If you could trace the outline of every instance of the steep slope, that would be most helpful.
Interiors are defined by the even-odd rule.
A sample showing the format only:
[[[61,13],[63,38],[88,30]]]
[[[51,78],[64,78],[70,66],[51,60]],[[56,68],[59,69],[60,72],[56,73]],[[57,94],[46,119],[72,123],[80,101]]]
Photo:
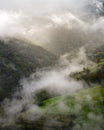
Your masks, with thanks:
[[[11,90],[16,89],[16,88],[19,84],[19,80],[24,77],[28,77],[28,76],[36,71],[36,69],[37,69],[48,66],[54,65],[57,59],[57,57],[51,53],[42,48],[43,47],[37,46],[32,44],[27,41],[25,41],[13,38],[14,39],[8,39],[10,38],[3,40],[1,38],[0,43],[0,100],[4,99],[4,97],[5,97],[11,93]]]
[[[3,130],[7,128],[9,130],[12,128],[26,130],[34,130],[32,129],[41,130],[60,130],[58,129],[67,130],[85,130],[89,129],[92,130],[99,129],[103,130],[104,128],[103,124],[104,122],[104,89],[100,86],[96,86],[94,87],[85,89],[78,92],[73,95],[65,96],[61,96],[49,99],[43,102],[43,106],[35,110],[35,115],[34,120],[29,119],[28,116],[29,116],[27,112],[23,112],[21,113],[21,117],[16,124],[5,124],[5,126],[1,127],[1,130]],[[37,119],[36,117],[39,115],[39,116]],[[40,114],[39,112],[40,110]]]
[[[95,87],[86,89],[76,93],[75,95],[64,97],[58,97],[51,99],[45,101],[44,104],[43,109],[46,109],[46,114],[48,119],[50,120],[54,120],[55,117],[57,123],[58,122],[60,123],[56,125],[55,122],[53,123],[56,127],[57,129],[59,128],[63,128],[63,130],[71,129],[82,130],[90,129],[95,130],[97,126],[97,128],[102,129],[104,128],[103,126],[104,112],[103,108],[104,94],[104,89],[99,86],[97,86]],[[53,125],[50,126],[53,127]]]
[[[77,81],[81,81],[81,80],[86,82],[88,85],[89,86],[91,86],[93,84],[98,84],[104,86],[104,61],[97,63],[94,67],[86,68],[83,69],[83,71],[74,73],[71,74],[71,77],[76,79]]]
[[[5,121],[5,115],[1,109],[0,115],[1,119],[4,117],[4,121],[1,125],[0,123],[0,129],[2,130],[6,129],[10,130],[15,128],[16,130],[20,129],[25,130],[34,130],[32,129],[41,130],[60,130],[58,129],[67,130],[93,130],[103,130],[104,128],[104,90],[103,86],[99,85],[95,85],[90,88],[89,87],[85,89],[77,91],[76,93],[67,95],[60,96],[56,96],[53,98],[47,99],[46,96],[46,92],[43,91],[41,106],[39,103],[39,107],[34,101],[33,109],[32,110],[24,107],[14,119],[16,119],[6,124]],[[104,64],[103,62],[98,63],[95,67],[91,68],[91,73],[90,71],[89,79],[91,79],[96,72],[97,77],[98,77],[102,76],[98,73],[99,71],[99,67],[100,65],[101,69]],[[80,72],[80,75],[84,73],[85,75],[84,71]],[[46,99],[43,100],[43,99],[44,95]],[[94,82],[94,79],[96,84],[96,80],[94,78],[93,80]],[[21,100],[19,99],[17,100],[21,102]],[[80,78],[80,80],[84,80],[82,79]],[[75,73],[78,74],[79,74],[79,73]]]

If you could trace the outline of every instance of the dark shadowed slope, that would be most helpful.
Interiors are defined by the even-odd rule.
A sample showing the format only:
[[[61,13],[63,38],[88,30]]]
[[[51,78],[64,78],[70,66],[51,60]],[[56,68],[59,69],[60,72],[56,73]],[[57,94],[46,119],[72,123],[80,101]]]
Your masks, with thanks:
[[[22,40],[14,39],[7,39],[3,40],[0,40],[0,100],[4,99],[4,97],[5,97],[11,93],[11,91],[19,85],[19,80],[24,77],[28,77],[31,74],[36,71],[36,69],[48,66],[54,65],[56,61],[57,57],[51,53],[42,48],[42,47],[31,44],[28,42]]]

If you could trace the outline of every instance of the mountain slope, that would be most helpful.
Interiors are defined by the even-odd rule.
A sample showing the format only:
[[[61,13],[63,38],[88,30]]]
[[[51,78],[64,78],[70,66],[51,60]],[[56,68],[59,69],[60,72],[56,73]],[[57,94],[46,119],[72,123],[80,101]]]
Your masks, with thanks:
[[[18,129],[20,127],[24,130],[34,130],[32,129],[41,130],[56,130],[60,129],[65,130],[88,130],[86,129],[94,130],[99,129],[103,130],[104,128],[103,123],[104,125],[104,105],[104,91],[103,87],[99,86],[95,86],[95,87],[85,89],[78,92],[71,96],[61,96],[49,99],[43,102],[43,106],[35,110],[35,114],[36,113],[33,118],[34,120],[27,118],[32,116],[28,114],[30,113],[28,112],[22,112],[21,114],[21,118],[17,124],[10,124],[6,126],[6,123],[4,127],[4,128],[8,128],[8,130],[13,127]],[[39,112],[40,110],[40,114]]]
[[[14,115],[17,116],[10,122],[6,124],[5,121],[5,114],[3,114],[3,110],[2,109],[0,113],[1,120],[4,116],[4,124],[0,124],[0,129],[2,130],[6,129],[10,130],[15,128],[16,130],[20,129],[25,130],[34,130],[32,129],[41,130],[60,130],[58,129],[67,130],[93,130],[103,130],[104,128],[104,88],[100,84],[98,85],[91,86],[91,88],[87,88],[82,90],[80,90],[73,94],[66,95],[60,96],[56,96],[53,98],[42,100],[42,101],[41,105],[39,105],[35,104],[35,100],[32,107],[33,109],[29,109],[28,107],[24,106],[20,112],[19,111],[18,115]],[[101,76],[97,73],[99,68],[96,67],[104,65],[104,63],[102,63],[100,62],[97,66],[92,69],[91,68],[91,72],[99,76]],[[43,95],[41,96],[46,96],[43,90]],[[21,99],[17,99],[19,100],[17,101],[21,103]],[[89,79],[90,79],[92,75],[89,75]],[[79,73],[82,74],[83,72]],[[82,80],[84,79],[79,79]]]
[[[104,61],[103,61],[101,62],[100,62],[93,67],[88,68],[84,68],[83,71],[70,74],[72,75],[70,76],[74,78],[78,81],[84,81],[89,85],[87,86],[92,86],[92,84],[96,84],[104,86]]]
[[[27,41],[25,41],[13,38],[14,39],[8,39],[10,38],[3,40],[1,38],[0,43],[0,100],[5,99],[3,98],[10,94],[11,96],[11,90],[15,89],[18,85],[19,87],[19,80],[24,77],[28,77],[28,76],[36,71],[36,69],[38,69],[44,67],[53,65],[56,63],[57,57],[51,53],[42,48],[43,47],[37,46],[32,44]]]
[[[49,130],[55,130],[59,129],[68,130],[68,129],[73,130],[85,130],[89,129],[90,130],[94,130],[98,129],[103,130],[104,128],[103,123],[104,125],[104,89],[99,82],[96,81],[96,78],[100,78],[102,80],[104,79],[103,74],[104,76],[102,69],[103,71],[104,62],[101,62],[96,65],[96,66],[91,68],[89,74],[89,75],[83,71],[78,73],[77,73],[73,76],[77,76],[77,74],[82,77],[83,75],[84,74],[91,82],[93,77],[93,85],[97,83],[98,85],[93,86],[89,86],[92,88],[87,88],[79,91],[74,94],[70,95],[56,96],[58,97],[51,98],[47,100],[43,101],[42,106],[40,106],[41,111],[43,111],[43,113],[42,117],[37,120],[36,121],[33,126],[33,128],[44,130],[48,129]],[[28,130],[31,126],[30,124],[34,122],[32,122],[27,120],[28,114],[30,113],[24,112],[22,117],[25,123],[25,126]],[[83,80],[83,78],[81,77],[80,80]],[[85,81],[88,79],[84,79]],[[48,120],[48,124],[47,122]],[[44,125],[45,123],[45,127]]]

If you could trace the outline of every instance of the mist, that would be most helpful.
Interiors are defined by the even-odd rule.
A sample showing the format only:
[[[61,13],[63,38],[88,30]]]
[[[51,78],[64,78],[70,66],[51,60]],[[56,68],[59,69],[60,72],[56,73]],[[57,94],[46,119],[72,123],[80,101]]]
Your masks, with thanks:
[[[5,115],[3,119],[1,117],[0,122],[3,125],[7,124],[16,123],[16,122],[22,115],[22,111],[24,110],[24,106],[26,108],[26,112],[25,117],[27,120],[32,120],[34,121],[39,119],[44,113],[44,111],[40,109],[38,104],[36,102],[37,97],[36,96],[37,92],[41,92],[42,90],[46,90],[50,95],[54,95],[59,96],[63,95],[70,96],[74,94],[74,93],[83,89],[88,86],[82,82],[78,82],[70,77],[70,75],[71,73],[83,70],[83,66],[84,67],[89,64],[93,64],[92,62],[87,59],[84,48],[81,48],[78,53],[76,58],[72,59],[73,60],[68,60],[68,55],[64,55],[61,57],[60,58],[56,66],[53,67],[47,70],[44,69],[39,71],[39,70],[35,73],[34,73],[28,78],[21,79],[20,83],[22,87],[22,88],[16,91],[15,92],[12,99],[5,99],[2,103],[2,108],[4,109]],[[64,103],[60,103],[60,106],[64,112],[64,109],[66,112],[66,107],[62,104]]]
[[[102,44],[103,44],[103,31],[104,33],[103,24],[103,18],[101,14],[102,14],[103,7],[96,4],[100,2],[100,5],[101,5],[101,1],[91,1],[85,0],[75,1],[77,0],[71,1],[66,0],[64,1],[49,1],[45,0],[43,5],[42,0],[36,1],[30,1],[26,0],[24,5],[24,1],[15,1],[15,2],[11,0],[9,3],[5,1],[1,1],[0,8],[0,17],[1,21],[0,26],[0,37],[18,37],[22,39],[29,39],[33,43],[41,46],[48,50],[57,55],[62,55],[69,52],[69,51],[74,50],[80,47],[88,45],[97,45],[97,43]]]
[[[19,82],[20,88],[16,89],[12,94],[11,98],[5,98],[1,104],[4,113],[4,117],[0,117],[0,125],[4,127],[6,123],[6,125],[12,124],[16,124],[20,118],[25,119],[29,121],[35,121],[41,118],[44,114],[44,110],[40,108],[40,107],[37,101],[37,94],[45,90],[49,94],[50,98],[64,96],[71,96],[76,93],[89,87],[84,81],[78,81],[71,77],[70,75],[75,72],[83,71],[83,67],[95,65],[95,63],[89,59],[86,54],[86,50],[92,52],[93,48],[99,47],[104,45],[104,9],[103,5],[102,0],[67,0],[24,0],[9,0],[9,2],[5,0],[0,0],[0,38],[4,40],[9,39],[15,38],[20,39],[27,41],[31,44],[39,46],[58,57],[57,63],[52,66],[46,68],[38,69],[27,77],[22,77]],[[98,128],[102,130],[100,127],[100,122],[103,118],[100,114],[98,118],[93,113],[89,113],[88,117],[92,119],[97,118],[96,122],[99,120]],[[62,101],[58,105],[59,110],[66,112],[68,108]],[[80,103],[75,106],[76,111],[82,110]],[[86,130],[87,126],[90,128],[93,128],[93,123],[90,127],[86,122],[83,127]],[[79,129],[81,128],[77,128],[79,124],[75,124],[75,130]],[[48,120],[44,123],[48,125]],[[47,112],[51,110],[47,110]]]
[[[56,0],[58,1],[52,0],[44,0],[46,1],[40,0],[29,0],[31,1],[27,0],[22,0],[24,1],[18,0],[14,0],[16,1],[11,0],[8,2],[5,0],[4,1],[2,0],[0,2],[1,2],[0,7],[2,9],[10,10],[19,11],[23,11],[27,13],[31,12],[33,14],[35,13],[39,15],[39,13],[48,13],[48,12],[50,13],[54,11],[57,12],[55,11],[61,10],[59,11],[63,10],[62,11],[69,9],[73,10],[78,9],[84,8],[83,7],[83,6],[90,3],[92,3],[90,4],[94,3],[89,0],[79,0],[81,1],[73,0],[74,1],[68,0]]]

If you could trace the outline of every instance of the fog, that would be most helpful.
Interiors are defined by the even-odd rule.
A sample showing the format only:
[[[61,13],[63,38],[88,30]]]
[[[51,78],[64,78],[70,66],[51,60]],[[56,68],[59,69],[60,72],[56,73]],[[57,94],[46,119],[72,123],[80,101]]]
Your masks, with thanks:
[[[69,61],[68,58],[67,60],[68,55],[62,56],[59,60],[57,66],[51,68],[47,70],[44,70],[44,69],[33,74],[28,78],[21,79],[20,85],[21,83],[22,87],[22,88],[14,93],[12,99],[6,99],[2,102],[2,106],[4,110],[5,114],[5,115],[3,119],[1,118],[0,122],[3,125],[10,123],[10,124],[14,122],[15,123],[18,119],[18,118],[22,116],[22,112],[25,106],[26,109],[26,112],[25,116],[26,120],[35,120],[39,119],[42,115],[44,111],[39,108],[35,101],[36,101],[36,96],[35,96],[38,91],[47,90],[48,93],[50,94],[59,96],[60,95],[66,95],[70,96],[74,94],[76,92],[86,87],[87,87],[87,85],[82,83],[83,82],[78,82],[71,78],[70,75],[73,72],[75,72],[83,70],[83,66],[84,67],[88,64],[93,64],[92,62],[87,59],[84,48],[81,48],[78,53],[76,58],[73,59]],[[66,108],[63,104],[64,103],[60,103],[60,107],[61,107],[63,111],[67,109]],[[19,100],[18,97],[21,97]]]
[[[92,3],[90,4],[94,3],[89,0],[79,0],[81,1],[73,0],[74,1],[68,0],[56,0],[58,1],[54,0],[37,0],[39,1],[35,0],[12,0],[8,1],[4,0],[0,0],[0,7],[1,9],[12,10],[19,11],[23,11],[27,13],[31,12],[33,14],[35,13],[39,15],[39,13],[46,13],[54,11],[52,12],[56,11],[55,12],[59,10],[61,11],[61,10],[63,11],[69,9],[73,10],[78,9],[78,10],[82,8],[83,8],[83,6],[90,3]]]
[[[95,64],[89,60],[86,55],[86,47],[96,46],[104,45],[104,30],[103,5],[102,1],[98,0],[56,0],[8,0],[10,1],[4,0],[0,0],[0,38],[6,39],[7,38],[17,38],[21,39],[30,40],[32,44],[35,44],[41,46],[47,50],[58,56],[59,58],[56,65],[50,68],[40,70],[30,75],[29,78],[24,77],[24,78],[20,80],[21,89],[16,91],[11,95],[13,95],[11,99],[5,99],[2,103],[2,107],[4,111],[4,117],[0,119],[0,123],[3,127],[6,124],[16,123],[16,121],[20,118],[23,113],[24,107],[26,108],[25,112],[25,118],[28,120],[32,120],[34,121],[40,118],[43,112],[36,103],[36,98],[35,96],[37,91],[45,89],[51,94],[59,96],[62,95],[68,95],[70,96],[80,90],[81,90],[88,86],[82,82],[78,82],[70,77],[70,73],[83,70],[83,67]],[[62,102],[57,105],[61,106],[63,110],[67,110],[66,106]],[[96,114],[90,113],[88,118],[96,118]],[[89,124],[84,124],[84,130],[86,130]],[[75,130],[79,126],[75,125]],[[70,59],[71,55],[75,57]],[[99,130],[102,130],[99,125]],[[101,119],[102,119],[102,117],[98,117]]]
[[[46,0],[44,1],[44,5],[42,0],[36,1],[30,1],[26,0],[24,5],[24,1],[9,1],[9,2],[1,0],[0,9],[0,20],[1,18],[0,27],[0,37],[18,37],[24,39],[29,39],[33,43],[41,46],[45,48],[53,53],[57,55],[62,55],[76,48],[82,47],[86,44],[90,46],[90,45],[95,44],[103,44],[104,37],[103,36],[104,33],[103,22],[104,21],[102,16],[103,12],[103,7],[101,1],[79,0],[81,1],[73,0],[75,1],[69,0],[62,1]]]

